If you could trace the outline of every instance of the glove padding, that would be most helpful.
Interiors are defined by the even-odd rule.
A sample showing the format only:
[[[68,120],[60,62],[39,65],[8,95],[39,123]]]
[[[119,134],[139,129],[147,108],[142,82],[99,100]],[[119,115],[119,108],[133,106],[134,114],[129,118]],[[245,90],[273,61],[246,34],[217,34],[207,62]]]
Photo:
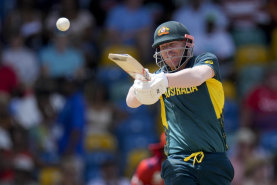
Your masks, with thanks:
[[[152,74],[150,75],[151,79],[152,80],[148,81],[135,80],[133,85],[136,98],[143,104],[148,105],[154,104],[155,103],[159,100],[160,96],[166,92],[166,88],[168,87],[168,81],[166,75],[162,72],[163,73],[156,74]]]

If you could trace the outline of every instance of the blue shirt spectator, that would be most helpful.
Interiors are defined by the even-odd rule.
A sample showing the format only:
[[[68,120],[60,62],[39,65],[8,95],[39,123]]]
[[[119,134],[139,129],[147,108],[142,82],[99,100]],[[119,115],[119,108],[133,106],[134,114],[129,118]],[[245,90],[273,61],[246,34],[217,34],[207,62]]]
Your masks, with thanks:
[[[152,20],[150,12],[145,8],[143,7],[142,6],[132,10],[127,5],[121,4],[123,5],[119,5],[110,11],[107,18],[106,26],[108,30],[113,30],[114,32],[114,36],[119,37],[121,37],[124,44],[134,45],[135,41],[135,35],[142,29],[148,27],[152,24]],[[116,34],[118,33],[119,35]]]
[[[62,131],[62,133],[58,143],[59,147],[59,151],[61,155],[77,155],[82,156],[83,152],[84,152],[83,145],[84,131],[85,121],[85,105],[84,98],[81,92],[77,91],[72,94],[68,96],[67,97],[64,107],[61,111],[58,118],[58,125],[59,123]],[[67,85],[69,84],[64,84]]]
[[[131,49],[135,50],[138,56],[140,56],[139,60],[144,61],[148,61],[152,60],[151,46],[152,34],[152,30],[153,20],[152,15],[150,10],[146,8],[143,4],[143,0],[124,0],[122,3],[115,7],[108,13],[105,26],[106,32],[104,44],[107,49],[110,46],[126,46]]]
[[[79,75],[83,72],[82,71],[84,64],[84,57],[82,53],[77,49],[74,48],[69,45],[67,36],[63,35],[60,35],[55,38],[55,43],[43,48],[40,54],[41,61],[42,67],[42,71],[43,75],[44,75],[55,78],[58,77],[75,77]]]

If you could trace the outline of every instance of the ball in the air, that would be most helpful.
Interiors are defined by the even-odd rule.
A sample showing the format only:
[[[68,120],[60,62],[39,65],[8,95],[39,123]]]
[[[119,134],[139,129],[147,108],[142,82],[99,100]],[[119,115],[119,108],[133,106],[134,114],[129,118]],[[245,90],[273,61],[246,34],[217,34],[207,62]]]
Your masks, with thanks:
[[[67,31],[69,29],[70,25],[70,23],[68,19],[64,17],[60,18],[59,18],[56,23],[57,29],[61,31]]]

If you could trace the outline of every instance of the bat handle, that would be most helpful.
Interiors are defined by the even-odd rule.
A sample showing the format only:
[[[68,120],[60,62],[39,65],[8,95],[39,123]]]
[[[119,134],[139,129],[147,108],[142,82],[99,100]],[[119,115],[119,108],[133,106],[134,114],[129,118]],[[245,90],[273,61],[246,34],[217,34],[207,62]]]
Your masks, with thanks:
[[[151,79],[148,69],[145,69],[144,67],[143,74],[144,78],[148,81],[152,80]]]

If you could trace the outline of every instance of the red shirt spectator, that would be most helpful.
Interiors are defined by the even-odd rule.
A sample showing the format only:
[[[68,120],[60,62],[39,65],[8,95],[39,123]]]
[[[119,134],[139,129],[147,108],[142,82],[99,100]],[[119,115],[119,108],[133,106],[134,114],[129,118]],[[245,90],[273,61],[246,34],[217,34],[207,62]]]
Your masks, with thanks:
[[[266,74],[264,83],[254,89],[246,97],[244,103],[244,107],[242,113],[242,124],[256,130],[259,130],[260,132],[267,131],[274,129],[277,130],[277,68],[271,68]]]
[[[163,151],[165,143],[165,136],[164,132],[161,136],[161,140],[160,143],[156,144],[150,144],[149,148],[153,154],[153,156],[145,159],[140,162],[133,177],[132,176],[131,185],[164,185],[164,181],[161,177],[161,165],[165,157]]]
[[[12,68],[11,68],[7,66],[1,65],[1,61],[0,64],[0,92],[4,92],[9,94],[16,88],[17,84],[17,77],[15,73]]]

